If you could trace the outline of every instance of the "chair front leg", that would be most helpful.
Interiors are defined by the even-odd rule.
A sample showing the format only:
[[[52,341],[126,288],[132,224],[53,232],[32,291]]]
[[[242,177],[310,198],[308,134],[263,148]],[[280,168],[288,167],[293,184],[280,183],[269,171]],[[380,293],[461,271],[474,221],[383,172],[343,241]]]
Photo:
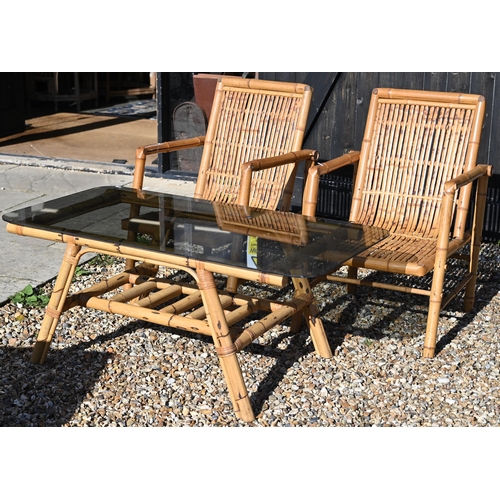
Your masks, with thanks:
[[[434,358],[437,339],[437,332],[442,301],[442,296],[445,270],[443,265],[440,271],[436,273],[436,269],[434,270],[434,274],[432,282],[431,293],[429,300],[428,316],[427,323],[426,332],[424,340],[423,357],[426,358]]]
[[[454,201],[454,193],[449,193],[445,192],[444,194],[439,216],[440,226],[437,241],[437,248],[433,272],[433,276],[429,300],[428,316],[426,332],[424,340],[423,357],[430,358],[434,358],[437,338],[437,332],[440,313],[442,304],[444,283],[448,254],[450,229],[452,217]]]

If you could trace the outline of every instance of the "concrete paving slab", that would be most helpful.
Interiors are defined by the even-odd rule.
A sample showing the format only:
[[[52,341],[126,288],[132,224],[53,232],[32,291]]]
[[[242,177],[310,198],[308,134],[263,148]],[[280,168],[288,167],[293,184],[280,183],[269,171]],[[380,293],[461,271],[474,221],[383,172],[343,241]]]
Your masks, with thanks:
[[[37,286],[49,281],[57,274],[65,248],[65,244],[30,238],[30,241],[26,238],[8,233],[3,229],[7,236],[0,236],[2,248],[8,248],[7,252],[2,252],[2,258],[0,262],[0,303],[4,303],[8,298],[28,285]],[[92,257],[89,253],[84,261]]]
[[[0,215],[21,208],[41,203],[68,194],[101,185],[116,186],[131,186],[132,176],[112,164],[86,164],[84,169],[81,162],[61,162],[62,167],[42,167],[43,159],[33,159],[30,166],[18,163],[18,158],[3,158],[4,163],[0,164]],[[46,283],[57,275],[66,245],[30,238],[26,238],[8,233],[5,221],[0,220],[0,247],[2,251],[0,262],[0,305],[8,301],[10,296],[19,291],[29,284],[34,287]],[[192,196],[194,192],[194,182],[182,180],[153,177],[145,177],[144,188],[188,196]],[[89,253],[85,259],[93,257]]]

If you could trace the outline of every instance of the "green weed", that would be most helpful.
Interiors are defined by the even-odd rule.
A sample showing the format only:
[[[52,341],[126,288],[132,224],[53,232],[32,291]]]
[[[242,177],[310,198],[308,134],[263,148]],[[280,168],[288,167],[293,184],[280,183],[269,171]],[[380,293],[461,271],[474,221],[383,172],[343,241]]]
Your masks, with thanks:
[[[24,306],[35,307],[43,307],[47,305],[49,301],[50,296],[38,290],[30,285],[27,285],[23,290],[9,297],[10,300],[15,303],[19,303]]]
[[[92,272],[88,270],[82,269],[82,268],[78,266],[75,271],[74,276],[75,277],[83,276],[92,274]]]

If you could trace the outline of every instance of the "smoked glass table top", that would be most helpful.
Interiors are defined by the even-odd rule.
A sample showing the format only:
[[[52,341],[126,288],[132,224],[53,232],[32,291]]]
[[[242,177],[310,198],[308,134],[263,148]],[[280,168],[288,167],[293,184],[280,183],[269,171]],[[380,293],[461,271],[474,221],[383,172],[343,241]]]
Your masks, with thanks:
[[[224,204],[167,194],[120,187],[97,187],[2,215],[5,222],[42,230],[51,233],[62,234],[131,247],[148,249],[163,254],[171,254],[224,265],[247,268],[290,277],[314,277],[326,274],[338,268],[345,261],[387,236],[387,232],[378,228],[358,225],[322,218],[312,218],[293,213],[253,209],[248,207]]]

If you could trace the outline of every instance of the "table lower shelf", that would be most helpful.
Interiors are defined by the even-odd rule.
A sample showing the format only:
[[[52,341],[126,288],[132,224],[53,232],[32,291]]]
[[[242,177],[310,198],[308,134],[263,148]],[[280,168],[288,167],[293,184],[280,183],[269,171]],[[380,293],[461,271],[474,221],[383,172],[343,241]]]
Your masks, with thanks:
[[[292,278],[295,291],[292,299],[282,301],[244,295],[217,288],[213,269],[207,269],[204,262],[183,260],[193,267],[175,263],[162,264],[186,272],[193,278],[193,283],[186,283],[157,276],[158,262],[145,262],[74,294],[68,295],[81,256],[88,252],[94,252],[120,256],[129,259],[136,256],[114,251],[103,252],[94,246],[83,247],[66,235],[67,248],[61,266],[32,355],[31,362],[44,364],[61,314],[77,306],[100,310],[166,326],[212,337],[236,416],[247,422],[254,421],[254,415],[237,355],[240,351],[274,327],[291,318],[291,332],[298,333],[304,318],[308,327],[317,355],[331,359],[332,353],[307,280],[303,278]],[[254,282],[265,283],[269,276],[251,272]],[[257,321],[248,321],[253,314],[260,314]],[[240,279],[245,270],[235,269]],[[225,271],[230,273],[231,269],[225,266]],[[257,276],[262,276],[262,281],[257,280]]]

